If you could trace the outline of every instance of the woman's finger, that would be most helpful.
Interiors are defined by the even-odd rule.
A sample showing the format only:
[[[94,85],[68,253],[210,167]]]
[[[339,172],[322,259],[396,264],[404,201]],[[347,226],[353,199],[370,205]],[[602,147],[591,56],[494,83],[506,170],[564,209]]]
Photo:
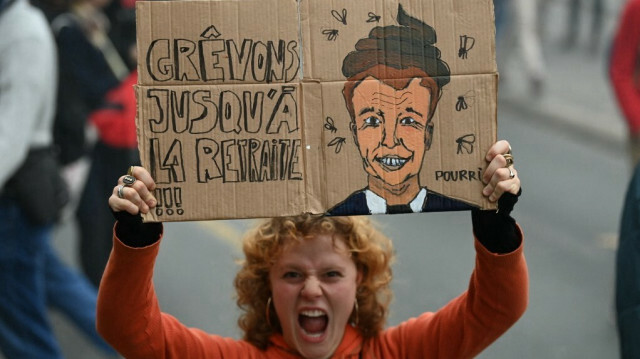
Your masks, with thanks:
[[[511,152],[511,148],[509,142],[505,140],[500,140],[493,144],[489,150],[488,149],[486,157],[485,159],[489,162],[490,162],[498,155],[500,155]]]
[[[136,189],[139,195],[148,207],[154,208],[157,203],[153,193],[156,187],[155,182],[148,171],[144,167],[138,166],[131,166],[129,170],[127,175],[119,178],[118,184],[124,184],[123,180],[128,176],[132,176],[137,180],[130,186]]]
[[[520,188],[520,180],[517,175],[517,171],[513,167],[507,168],[503,167],[495,171],[492,178],[483,190],[483,195],[487,197],[491,202],[495,202],[506,192],[517,194]]]
[[[108,202],[110,207],[114,212],[118,212],[125,211],[135,215],[141,212],[145,213],[143,209],[140,206],[141,199],[136,203],[130,199],[135,196],[139,197],[134,189],[125,186],[119,185],[114,187],[112,194],[110,197]],[[148,205],[146,209],[148,212]]]

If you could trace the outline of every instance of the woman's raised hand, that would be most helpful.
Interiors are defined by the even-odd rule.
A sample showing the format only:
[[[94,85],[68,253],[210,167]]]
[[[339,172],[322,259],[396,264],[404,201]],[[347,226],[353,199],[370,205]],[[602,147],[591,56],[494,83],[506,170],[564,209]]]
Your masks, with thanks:
[[[151,208],[156,206],[157,202],[152,193],[156,186],[154,181],[150,174],[145,168],[138,166],[131,166],[127,175],[121,176],[109,199],[109,205],[114,212],[118,212],[125,211],[134,215],[140,213],[147,214]]]
[[[489,163],[483,175],[483,182],[485,185],[482,192],[491,202],[495,202],[506,192],[517,195],[520,189],[521,184],[516,170],[514,167],[514,162],[509,142],[502,140],[495,143],[487,152],[486,159]]]

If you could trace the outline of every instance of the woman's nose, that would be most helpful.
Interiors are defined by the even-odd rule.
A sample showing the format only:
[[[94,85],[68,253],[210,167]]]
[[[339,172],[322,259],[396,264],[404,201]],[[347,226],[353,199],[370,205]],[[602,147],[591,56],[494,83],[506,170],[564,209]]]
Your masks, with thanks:
[[[314,297],[322,295],[322,291],[321,284],[316,277],[310,277],[305,280],[304,285],[301,292],[302,295],[308,297]]]

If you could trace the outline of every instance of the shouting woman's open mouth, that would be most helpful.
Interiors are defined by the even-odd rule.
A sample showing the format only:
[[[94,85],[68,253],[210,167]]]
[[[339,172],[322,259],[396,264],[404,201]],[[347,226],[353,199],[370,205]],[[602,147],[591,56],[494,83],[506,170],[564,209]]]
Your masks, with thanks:
[[[309,340],[321,340],[326,330],[328,325],[329,319],[326,313],[321,310],[305,310],[300,313],[298,317],[298,322],[303,333],[305,337]]]

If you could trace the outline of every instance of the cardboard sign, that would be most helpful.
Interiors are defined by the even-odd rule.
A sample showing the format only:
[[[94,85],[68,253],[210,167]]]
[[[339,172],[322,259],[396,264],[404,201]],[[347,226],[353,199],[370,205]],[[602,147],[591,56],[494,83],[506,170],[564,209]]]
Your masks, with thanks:
[[[497,136],[497,81],[492,0],[470,1],[361,0],[357,1],[263,0],[259,1],[137,1],[137,16],[139,68],[137,129],[143,166],[150,171],[158,186],[155,194],[159,204],[155,211],[146,216],[145,221],[171,221],[267,217],[312,213],[343,215],[461,210],[473,207],[493,208],[482,196],[481,174],[487,164],[483,158]]]

